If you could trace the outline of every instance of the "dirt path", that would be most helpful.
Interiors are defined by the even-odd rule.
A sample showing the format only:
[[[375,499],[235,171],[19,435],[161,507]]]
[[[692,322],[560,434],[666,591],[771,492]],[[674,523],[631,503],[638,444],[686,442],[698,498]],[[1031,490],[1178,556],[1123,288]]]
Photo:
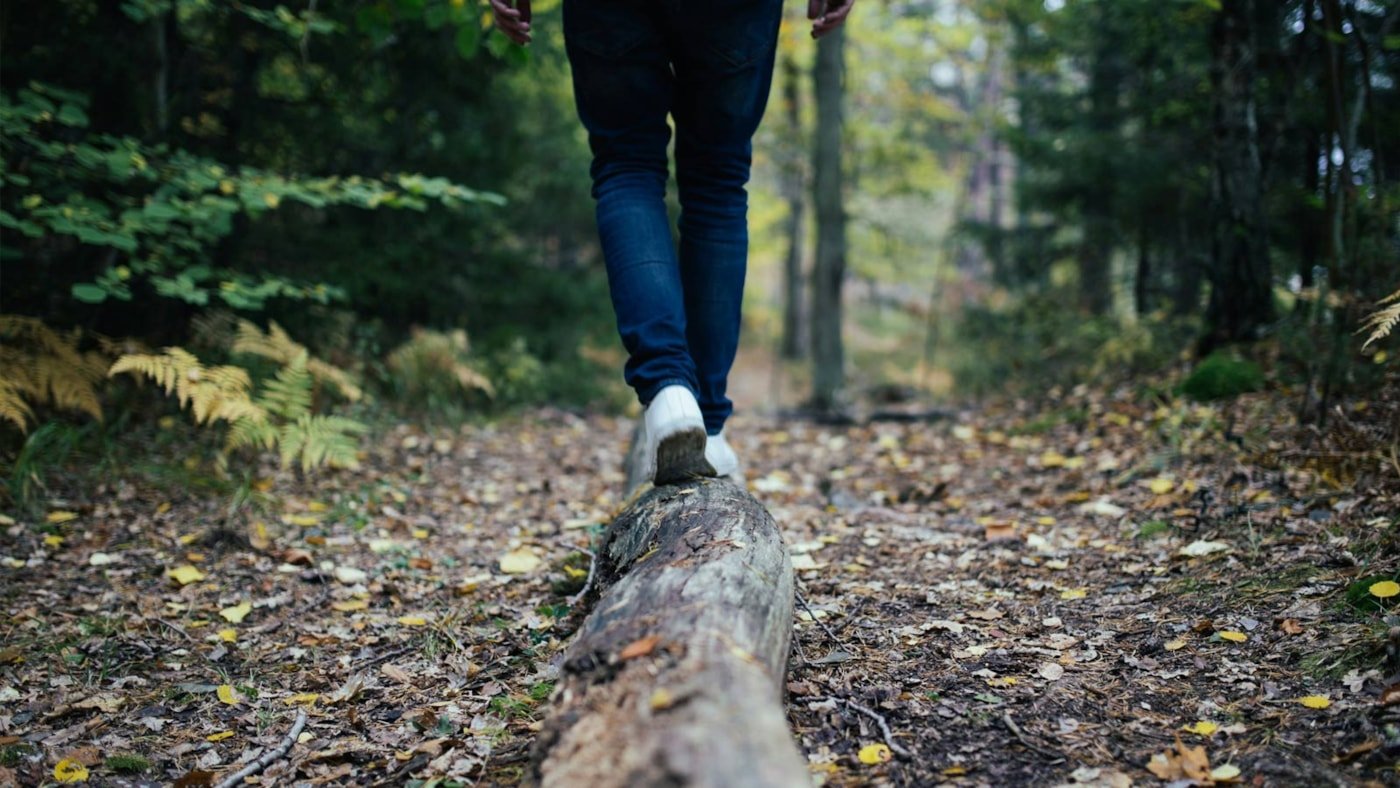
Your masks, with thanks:
[[[829,428],[738,419],[733,430],[754,490],[785,529],[810,613],[800,622],[789,677],[791,721],[816,777],[830,785],[1129,784],[1165,776],[1239,775],[1252,785],[1393,783],[1400,750],[1400,705],[1386,705],[1385,601],[1366,591],[1397,573],[1397,498],[1324,482],[1323,473],[1270,468],[1267,436],[1234,437],[1228,424],[1268,430],[1275,406],[1262,398],[1224,409],[1147,409],[1128,400],[1066,396],[1052,413],[970,412],[937,424]],[[510,784],[520,780],[554,675],[552,663],[574,623],[565,600],[584,582],[587,547],[619,503],[621,451],[629,425],[616,420],[539,411],[512,423],[437,432],[401,425],[369,449],[363,469],[302,482],[268,468],[257,486],[256,552],[206,537],[223,521],[227,503],[137,475],[65,492],[44,521],[8,524],[0,556],[0,783],[36,784],[80,763],[94,784],[204,784],[282,743],[300,707],[309,714],[298,744],[263,772],[269,778],[353,785],[444,778],[447,784]],[[898,755],[886,762],[880,718]]]

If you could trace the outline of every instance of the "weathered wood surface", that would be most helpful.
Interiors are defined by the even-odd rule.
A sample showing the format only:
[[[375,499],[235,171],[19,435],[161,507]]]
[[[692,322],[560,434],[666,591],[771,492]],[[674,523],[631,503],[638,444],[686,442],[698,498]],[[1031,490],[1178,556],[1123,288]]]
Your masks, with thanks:
[[[600,597],[566,654],[552,708],[536,749],[534,779],[547,788],[579,786],[809,786],[810,777],[786,724],[782,696],[794,604],[794,581],[790,561],[773,519],[747,492],[724,480],[702,480],[648,490],[610,525],[596,560]]]

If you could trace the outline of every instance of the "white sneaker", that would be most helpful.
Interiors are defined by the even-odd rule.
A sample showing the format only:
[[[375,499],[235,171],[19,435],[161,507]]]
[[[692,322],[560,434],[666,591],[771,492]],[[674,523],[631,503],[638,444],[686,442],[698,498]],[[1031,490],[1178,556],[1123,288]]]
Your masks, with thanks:
[[[694,395],[684,386],[674,385],[663,388],[646,408],[644,418],[646,449],[644,478],[651,478],[656,485],[679,482],[699,476],[716,476],[715,468],[706,459],[706,435],[703,419]]]
[[[726,478],[742,486],[745,482],[737,456],[722,432],[708,437],[705,450],[705,458],[714,468],[719,477]]]

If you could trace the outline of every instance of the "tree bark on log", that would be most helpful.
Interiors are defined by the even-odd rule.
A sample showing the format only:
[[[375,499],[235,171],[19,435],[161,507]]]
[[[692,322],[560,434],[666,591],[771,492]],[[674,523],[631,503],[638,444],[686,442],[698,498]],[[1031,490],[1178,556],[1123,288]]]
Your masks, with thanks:
[[[535,749],[534,780],[547,788],[579,786],[809,786],[811,779],[787,726],[782,697],[794,605],[794,580],[790,561],[774,520],[753,497],[729,481],[709,479],[647,490],[609,525],[596,559],[597,602],[565,656],[552,708]]]

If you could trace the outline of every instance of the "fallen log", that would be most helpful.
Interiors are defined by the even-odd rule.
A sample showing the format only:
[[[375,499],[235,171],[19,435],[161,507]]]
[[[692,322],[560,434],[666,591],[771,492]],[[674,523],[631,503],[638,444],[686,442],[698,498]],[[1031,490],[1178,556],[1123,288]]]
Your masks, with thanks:
[[[547,788],[579,786],[809,786],[810,777],[787,726],[782,697],[794,605],[792,566],[774,521],[758,502],[738,486],[723,480],[701,480],[647,490],[609,525],[596,558],[597,601],[565,655],[558,687],[534,754],[534,780]]]

